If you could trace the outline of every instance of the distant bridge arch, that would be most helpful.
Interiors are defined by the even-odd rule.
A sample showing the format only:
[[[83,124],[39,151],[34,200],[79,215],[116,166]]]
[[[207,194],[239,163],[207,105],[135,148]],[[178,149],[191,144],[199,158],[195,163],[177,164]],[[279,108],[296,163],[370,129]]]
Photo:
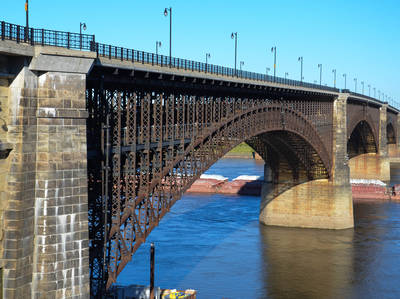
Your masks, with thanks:
[[[355,156],[367,153],[378,153],[378,146],[376,136],[373,131],[369,122],[365,119],[358,122],[351,131],[349,136],[347,145],[348,153],[349,158],[355,157]]]

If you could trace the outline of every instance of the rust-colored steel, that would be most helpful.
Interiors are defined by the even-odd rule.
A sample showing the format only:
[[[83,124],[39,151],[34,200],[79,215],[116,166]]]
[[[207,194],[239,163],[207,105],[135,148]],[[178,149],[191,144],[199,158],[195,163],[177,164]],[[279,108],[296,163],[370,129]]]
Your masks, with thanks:
[[[93,182],[89,196],[91,220],[91,268],[92,292],[104,282],[108,289],[116,280],[118,275],[131,259],[134,253],[173,205],[199,176],[237,144],[246,141],[270,164],[274,174],[274,180],[282,185],[289,186],[284,175],[285,168],[292,174],[291,185],[305,180],[331,176],[331,131],[327,129],[332,127],[332,100],[308,100],[310,109],[300,100],[244,96],[240,97],[220,94],[174,93],[170,90],[145,90],[138,88],[104,88],[97,83],[88,87],[87,96],[89,114],[89,147],[94,152],[96,147],[105,149],[101,155],[89,155],[89,164],[93,166],[103,164],[103,171],[98,167],[89,168]],[[105,135],[110,134],[110,146],[107,151]],[[105,133],[96,135],[97,130],[102,128]],[[109,119],[109,125],[105,125],[105,119]]]

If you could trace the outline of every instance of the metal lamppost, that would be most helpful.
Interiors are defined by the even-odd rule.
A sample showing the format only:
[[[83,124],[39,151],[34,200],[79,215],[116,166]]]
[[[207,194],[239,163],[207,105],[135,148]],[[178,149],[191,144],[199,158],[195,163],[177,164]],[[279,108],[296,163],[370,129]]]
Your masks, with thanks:
[[[26,21],[25,36],[27,39],[29,32],[29,9],[28,0],[26,0],[25,5],[26,17]]]
[[[276,46],[274,46],[271,48],[271,52],[275,53],[274,54],[274,81],[276,81],[276,51],[277,53],[276,48]]]
[[[242,66],[244,65],[244,61],[240,61],[240,71],[242,71]]]
[[[301,74],[300,78],[300,82],[302,82],[303,78],[303,56],[302,56],[298,58],[298,61],[300,61],[301,68],[301,72],[300,76]]]
[[[266,74],[268,77],[268,73],[270,70],[270,68],[268,67],[266,67]]]
[[[334,88],[336,88],[336,71],[337,73],[336,69],[333,69],[332,72],[334,75]]]
[[[322,84],[322,64],[318,64],[318,68],[320,69],[320,87]]]
[[[286,80],[289,74],[288,72],[285,72],[285,78]]]
[[[347,85],[346,80],[347,82],[347,74],[345,73],[343,74],[344,80],[345,85],[344,83],[344,89],[347,89],[346,83]]]
[[[168,16],[168,12],[169,10],[170,22],[170,37],[169,54],[169,63],[170,67],[172,64],[171,60],[172,56],[172,7],[168,7],[170,8],[165,8],[164,12],[164,16]]]
[[[371,94],[371,86],[372,85],[368,84],[369,91],[368,95],[370,98]]]
[[[84,23],[80,22],[80,49],[82,49],[82,29],[85,31],[87,28],[86,24],[87,23],[83,22]]]
[[[361,81],[362,89],[362,94],[364,94],[364,81]]]
[[[380,101],[380,93],[381,93],[379,89],[378,91],[378,98]]]
[[[355,93],[357,93],[357,78],[354,78],[355,86]]]
[[[158,55],[158,48],[162,46],[162,45],[161,41],[156,41],[156,55]]]
[[[206,65],[208,63],[208,59],[211,58],[211,57],[210,53],[206,53]]]
[[[233,33],[231,33],[231,39],[235,39],[235,75],[237,72],[237,32]]]
[[[373,88],[374,94],[374,98],[376,98],[376,88],[375,87]]]

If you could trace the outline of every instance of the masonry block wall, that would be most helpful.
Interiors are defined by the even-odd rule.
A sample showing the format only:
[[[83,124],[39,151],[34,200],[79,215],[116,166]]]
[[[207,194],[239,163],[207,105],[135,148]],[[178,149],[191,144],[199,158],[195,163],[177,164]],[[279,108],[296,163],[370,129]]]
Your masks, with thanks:
[[[33,72],[25,66],[8,87],[8,108],[9,121],[6,139],[14,147],[6,161],[8,165],[7,174],[0,177],[4,185],[2,205],[5,205],[3,216],[3,252],[1,261],[3,268],[4,298],[24,297],[29,298],[88,298],[90,294],[89,285],[89,259],[87,196],[86,125],[85,95],[86,89],[85,74],[54,72]]]

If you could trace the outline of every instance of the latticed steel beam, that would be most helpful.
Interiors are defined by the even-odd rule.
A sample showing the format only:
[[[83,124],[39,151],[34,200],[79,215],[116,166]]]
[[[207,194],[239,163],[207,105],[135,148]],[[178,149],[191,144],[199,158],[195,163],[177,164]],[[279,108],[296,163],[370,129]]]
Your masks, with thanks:
[[[289,132],[307,141],[313,151],[306,160],[298,157],[301,153],[293,145],[289,140],[277,139],[279,135],[271,135],[275,151],[260,143],[259,148],[263,157],[273,158],[272,165],[278,174],[280,157],[276,153],[283,146],[291,146],[295,152],[290,163],[294,169],[300,165],[305,165],[313,171],[315,165],[310,160],[313,155],[317,154],[328,178],[331,170],[331,151],[329,138],[319,134],[332,124],[331,110],[332,102],[326,101],[313,101],[309,112],[300,100],[278,100],[264,96],[242,96],[236,97],[231,94],[218,93],[214,95],[190,92],[186,90],[156,89],[157,90],[110,85],[105,88],[97,82],[88,87],[88,107],[90,114],[88,143],[94,142],[89,152],[89,163],[94,164],[103,161],[102,177],[94,178],[93,190],[90,194],[90,212],[92,216],[91,229],[95,247],[91,249],[92,285],[93,289],[106,282],[108,287],[112,284],[137,249],[172,206],[199,176],[237,144],[246,140],[253,141],[255,136],[269,132]],[[108,133],[110,137],[110,147],[105,146],[105,137]],[[96,230],[107,231],[107,234],[95,234]],[[96,176],[96,168],[88,169]],[[106,269],[101,268],[103,264],[107,265]],[[104,121],[109,119],[109,125]]]

